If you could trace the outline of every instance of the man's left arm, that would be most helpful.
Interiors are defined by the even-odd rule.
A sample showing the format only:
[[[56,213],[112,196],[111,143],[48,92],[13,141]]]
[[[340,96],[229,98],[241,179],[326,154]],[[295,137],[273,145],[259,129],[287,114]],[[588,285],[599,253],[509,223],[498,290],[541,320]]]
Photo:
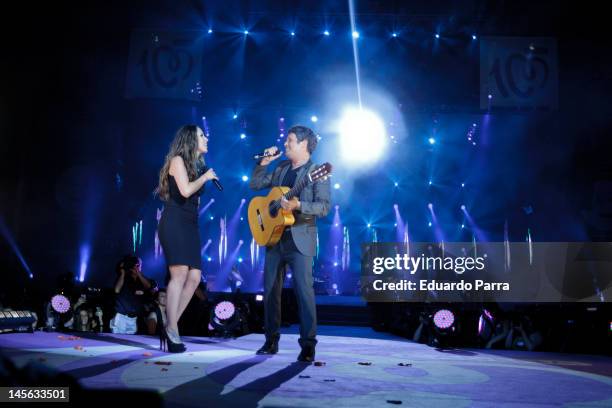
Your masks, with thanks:
[[[331,183],[329,178],[323,181],[318,181],[313,184],[313,202],[300,201],[300,210],[302,214],[309,215],[313,215],[319,217],[324,217],[328,214],[330,209],[331,187]]]

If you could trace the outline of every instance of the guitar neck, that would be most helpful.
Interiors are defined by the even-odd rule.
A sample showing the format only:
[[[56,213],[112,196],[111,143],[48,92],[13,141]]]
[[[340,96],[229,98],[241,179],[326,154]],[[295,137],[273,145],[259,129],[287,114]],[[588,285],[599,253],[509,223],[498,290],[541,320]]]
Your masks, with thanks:
[[[287,200],[289,200],[299,195],[304,188],[309,184],[310,180],[310,176],[311,175],[307,174],[297,183],[284,195]]]

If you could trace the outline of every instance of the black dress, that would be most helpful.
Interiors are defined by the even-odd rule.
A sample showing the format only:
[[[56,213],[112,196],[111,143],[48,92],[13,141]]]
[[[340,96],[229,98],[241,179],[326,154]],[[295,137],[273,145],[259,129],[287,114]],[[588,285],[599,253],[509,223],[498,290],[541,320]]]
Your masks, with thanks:
[[[177,265],[186,265],[191,269],[195,269],[202,270],[201,265],[201,243],[198,223],[199,213],[199,196],[204,190],[204,186],[196,193],[185,199],[181,194],[173,176],[169,175],[169,198],[165,205],[158,227],[158,236],[168,266]]]

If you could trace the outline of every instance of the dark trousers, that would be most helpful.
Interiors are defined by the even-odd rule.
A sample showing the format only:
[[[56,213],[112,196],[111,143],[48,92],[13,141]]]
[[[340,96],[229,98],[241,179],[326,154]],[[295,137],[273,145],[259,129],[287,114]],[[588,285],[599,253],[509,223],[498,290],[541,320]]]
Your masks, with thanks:
[[[264,298],[265,328],[266,340],[272,340],[280,337],[281,311],[281,295],[286,264],[291,268],[294,287],[298,304],[300,323],[300,335],[299,344],[303,347],[307,345],[315,346],[317,342],[316,335],[317,324],[316,319],[316,309],[312,269],[313,257],[302,255],[296,247],[290,232],[286,229],[281,239],[276,245],[266,248],[264,275]]]

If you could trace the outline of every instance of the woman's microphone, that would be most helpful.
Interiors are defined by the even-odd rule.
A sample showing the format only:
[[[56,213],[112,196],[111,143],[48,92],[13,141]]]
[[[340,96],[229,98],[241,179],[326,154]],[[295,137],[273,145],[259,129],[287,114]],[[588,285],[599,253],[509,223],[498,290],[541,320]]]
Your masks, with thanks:
[[[214,184],[219,191],[222,191],[223,189],[222,185],[221,184],[218,179],[212,179],[213,184]],[[201,174],[202,174],[206,173],[209,169],[209,167],[205,165],[204,164]]]

